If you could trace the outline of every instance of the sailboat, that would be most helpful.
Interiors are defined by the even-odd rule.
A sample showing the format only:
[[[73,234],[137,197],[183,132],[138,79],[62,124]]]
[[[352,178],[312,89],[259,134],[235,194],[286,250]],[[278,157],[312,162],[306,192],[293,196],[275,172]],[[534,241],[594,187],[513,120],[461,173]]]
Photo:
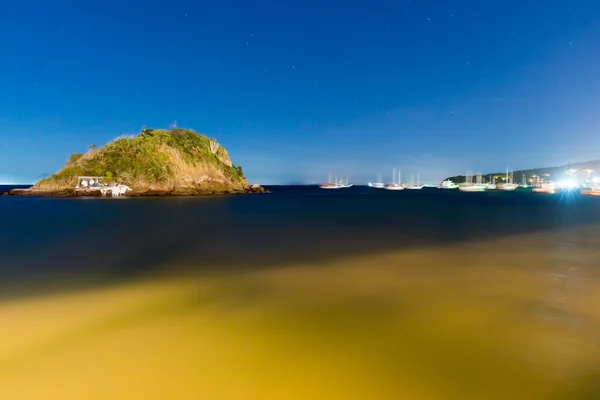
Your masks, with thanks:
[[[595,183],[595,184],[589,187],[582,190],[581,189],[581,194],[587,195],[600,196],[600,185],[597,184],[599,183]]]
[[[472,177],[468,171],[464,183],[459,184],[459,190],[465,192],[482,192],[486,190],[487,185],[482,183],[482,179],[481,174],[477,175],[475,184],[472,181]]]
[[[509,174],[509,171],[507,167],[505,182],[503,183],[499,183],[496,185],[498,190],[506,190],[504,191],[515,190],[518,186],[518,185],[512,182],[512,173]]]
[[[353,186],[353,184],[349,183],[347,176],[344,183],[344,181],[342,178],[339,183],[342,189],[343,188],[348,188]]]
[[[490,182],[486,184],[486,190],[493,190],[497,189],[497,187],[493,176],[490,177]]]
[[[425,186],[424,185],[420,185],[419,182],[419,176],[417,173],[417,182],[416,184],[412,183],[414,182],[411,176],[411,184],[406,186],[406,189],[416,190],[421,189]]]
[[[552,194],[556,193],[556,186],[554,182],[539,182],[533,185],[532,191],[535,193],[543,193]]]
[[[526,176],[524,172],[522,175],[522,181],[521,185],[518,186],[522,188],[527,188],[528,186],[526,179]]]
[[[401,184],[401,171],[398,171],[398,183],[396,183],[396,170],[394,167],[393,172],[393,182],[392,184],[388,184],[384,186],[384,189],[389,190],[404,190],[405,187]]]
[[[318,186],[322,189],[340,189],[344,187],[337,179],[337,175],[335,178],[335,181],[332,182],[331,178],[331,174],[329,174],[329,176],[328,183],[325,183]]]
[[[369,187],[378,188],[384,188],[385,186],[385,185],[382,181],[381,174],[378,174],[377,177],[377,182],[371,183],[370,181],[368,184]]]

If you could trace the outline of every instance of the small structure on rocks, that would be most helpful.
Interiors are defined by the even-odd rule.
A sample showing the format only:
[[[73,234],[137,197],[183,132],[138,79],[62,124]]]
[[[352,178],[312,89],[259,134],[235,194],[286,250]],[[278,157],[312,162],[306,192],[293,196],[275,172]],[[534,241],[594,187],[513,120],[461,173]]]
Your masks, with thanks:
[[[98,189],[108,186],[101,181],[106,177],[92,176],[79,176],[78,179],[77,184],[75,188],[76,190],[81,189]]]
[[[79,176],[75,191],[83,191],[98,190],[102,196],[109,196],[116,197],[121,196],[132,190],[132,189],[125,185],[112,183],[113,184],[106,184],[101,181],[106,177],[90,176]]]

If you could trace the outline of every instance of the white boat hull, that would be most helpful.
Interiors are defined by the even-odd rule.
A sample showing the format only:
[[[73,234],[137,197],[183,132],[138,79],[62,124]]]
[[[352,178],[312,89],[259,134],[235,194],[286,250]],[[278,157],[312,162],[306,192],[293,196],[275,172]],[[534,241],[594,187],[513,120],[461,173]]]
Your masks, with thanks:
[[[597,196],[600,196],[600,188],[592,188],[590,189],[585,189],[581,191],[581,194]]]
[[[537,193],[543,193],[552,194],[556,193],[556,189],[552,189],[538,188],[534,188],[532,191],[532,192]]]
[[[486,190],[486,186],[481,185],[474,185],[470,186],[459,186],[458,189],[463,192],[483,192]]]
[[[456,189],[460,186],[450,180],[443,180],[438,187],[440,189]]]
[[[503,184],[499,184],[495,187],[499,190],[510,191],[515,190],[519,187],[518,186],[517,184],[505,183]]]
[[[400,190],[404,190],[406,188],[403,186],[396,186],[392,185],[390,186],[385,186],[384,189],[387,190],[392,190],[396,191]]]
[[[338,189],[349,188],[353,186],[353,184],[323,184],[319,186],[322,189]]]
[[[370,183],[370,181],[368,185],[369,187],[378,188],[384,188],[385,186],[385,184],[383,183]]]
[[[556,193],[557,187],[553,184],[547,183],[549,184],[541,184],[540,186],[534,187],[532,188],[532,192],[539,193],[543,193],[552,194]]]
[[[342,186],[334,185],[320,185],[319,187],[322,189],[339,189],[343,188]]]

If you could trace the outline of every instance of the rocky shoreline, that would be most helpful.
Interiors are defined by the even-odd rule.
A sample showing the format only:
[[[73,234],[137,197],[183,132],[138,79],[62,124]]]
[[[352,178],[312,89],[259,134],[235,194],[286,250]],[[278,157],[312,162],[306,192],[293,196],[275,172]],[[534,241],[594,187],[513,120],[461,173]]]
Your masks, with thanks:
[[[222,195],[251,194],[263,194],[270,193],[258,184],[253,184],[242,189],[222,190],[213,190],[205,188],[196,188],[190,187],[176,188],[169,190],[135,189],[122,195],[122,197],[180,197]],[[0,196],[42,197],[102,197],[100,190],[78,189],[67,189],[43,190],[31,188],[25,189],[14,189],[8,192],[1,192]],[[105,197],[112,197],[109,193]]]

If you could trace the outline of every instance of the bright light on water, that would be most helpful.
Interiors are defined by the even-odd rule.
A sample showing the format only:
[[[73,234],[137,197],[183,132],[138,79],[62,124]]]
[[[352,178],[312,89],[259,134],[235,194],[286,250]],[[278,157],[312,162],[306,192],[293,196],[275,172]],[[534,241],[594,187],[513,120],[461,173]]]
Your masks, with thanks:
[[[168,277],[128,283],[94,290],[78,291],[0,303],[0,397],[8,399],[211,399],[522,399],[585,398],[596,390],[600,353],[597,340],[600,297],[597,268],[591,268],[596,259],[597,231],[591,230],[573,236],[540,234],[457,245],[426,248],[343,259],[325,263],[301,264],[223,276]]]

